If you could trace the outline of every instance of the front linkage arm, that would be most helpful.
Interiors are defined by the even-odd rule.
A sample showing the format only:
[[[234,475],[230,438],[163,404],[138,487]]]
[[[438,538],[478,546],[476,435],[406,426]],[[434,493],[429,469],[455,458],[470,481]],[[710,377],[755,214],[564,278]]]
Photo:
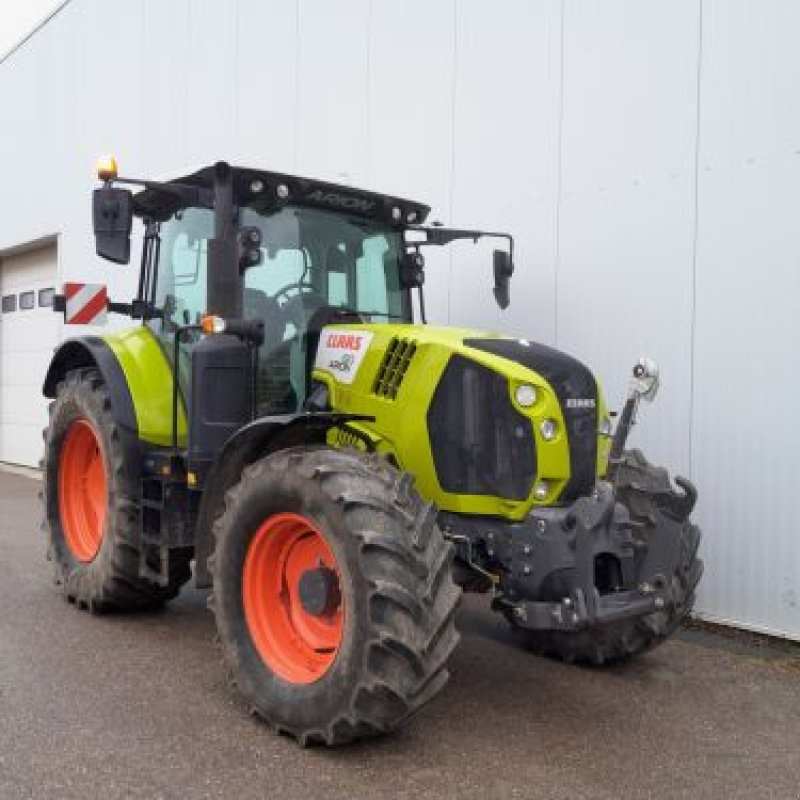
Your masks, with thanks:
[[[652,402],[655,398],[659,387],[659,372],[657,364],[651,359],[642,357],[638,360],[633,369],[633,376],[630,383],[628,396],[613,438],[609,460],[608,477],[614,483],[620,462],[622,458],[629,433],[635,424],[639,404],[642,399]]]

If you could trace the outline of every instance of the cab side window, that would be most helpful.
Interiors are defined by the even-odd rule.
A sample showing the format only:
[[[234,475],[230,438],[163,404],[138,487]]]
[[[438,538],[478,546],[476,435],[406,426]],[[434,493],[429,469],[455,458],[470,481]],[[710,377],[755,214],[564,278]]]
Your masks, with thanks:
[[[200,317],[207,309],[207,271],[208,243],[213,231],[213,215],[209,209],[191,208],[178,213],[175,217],[162,225],[161,244],[155,305],[163,311],[163,320],[156,320],[157,332],[163,335],[169,335],[179,326],[198,322]]]
[[[357,279],[356,283],[357,299],[355,305],[360,309],[368,311],[397,313],[396,309],[390,309],[387,294],[387,283],[390,277],[396,270],[387,269],[388,259],[392,255],[385,236],[378,236],[367,239],[363,242],[363,255],[356,260],[356,269]]]

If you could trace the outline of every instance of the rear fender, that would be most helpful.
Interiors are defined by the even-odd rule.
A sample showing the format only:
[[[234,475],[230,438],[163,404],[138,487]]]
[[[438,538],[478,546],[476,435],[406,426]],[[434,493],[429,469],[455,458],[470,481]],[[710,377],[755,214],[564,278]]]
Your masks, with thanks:
[[[46,397],[55,397],[57,385],[71,369],[93,366],[100,370],[109,388],[115,408],[115,418],[144,443],[166,448],[172,444],[172,402],[173,374],[172,367],[157,337],[145,326],[138,326],[100,337],[88,336],[68,340],[57,349],[45,379],[43,390]],[[179,391],[178,414],[178,443],[185,446],[187,425],[182,393]]]
[[[82,368],[95,368],[101,373],[111,397],[113,415],[118,425],[134,436],[137,436],[138,428],[131,395],[122,369],[113,351],[101,337],[87,336],[64,341],[56,350],[48,368],[43,386],[43,394],[49,398],[55,398],[58,385],[70,371]]]
[[[204,491],[201,499],[195,536],[196,586],[202,588],[210,585],[211,579],[207,561],[213,550],[213,522],[222,511],[225,493],[238,482],[244,469],[250,464],[271,453],[293,447],[314,444],[325,445],[328,430],[345,422],[372,419],[361,415],[334,413],[308,413],[263,417],[243,427],[229,438],[215,459],[203,482]]]
[[[147,326],[141,325],[103,336],[104,340],[113,352],[124,374],[126,383],[131,395],[137,422],[139,439],[146,443],[166,448],[172,445],[173,369],[160,340]],[[178,391],[178,415],[177,438],[180,446],[185,446],[187,427],[182,392]]]
[[[138,429],[137,419],[131,395],[125,375],[115,354],[103,338],[93,336],[86,336],[65,341],[56,350],[48,368],[43,385],[43,393],[45,397],[55,399],[58,387],[70,371],[85,368],[93,368],[99,370],[110,396],[112,414],[118,429],[122,445],[132,474],[138,473],[140,459]]]

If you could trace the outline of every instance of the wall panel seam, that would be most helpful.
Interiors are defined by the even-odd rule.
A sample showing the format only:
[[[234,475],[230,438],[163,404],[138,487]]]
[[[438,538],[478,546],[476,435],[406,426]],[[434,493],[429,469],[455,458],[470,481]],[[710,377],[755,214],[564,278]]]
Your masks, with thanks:
[[[689,466],[690,478],[696,475],[694,460],[695,417],[696,328],[697,294],[697,272],[699,229],[700,187],[700,150],[702,95],[703,47],[703,24],[704,0],[698,0],[696,90],[694,158],[694,198],[692,244],[692,281],[690,323],[690,381],[689,404]]]
[[[456,148],[457,135],[456,128],[458,81],[459,58],[458,37],[458,15],[457,0],[452,0],[453,43],[451,91],[451,142],[449,188],[449,218],[446,223],[450,225],[457,224],[453,219],[455,204]],[[454,258],[453,247],[448,249],[449,264],[448,269],[447,300],[447,323],[452,324],[452,314]]]
[[[565,38],[566,0],[560,0],[559,58],[559,73],[558,77],[559,85],[557,120],[556,151],[556,190],[554,223],[555,245],[553,271],[553,320],[552,341],[554,346],[558,346],[559,276],[561,261],[561,219],[563,168],[563,129],[565,81],[564,77],[565,53]]]

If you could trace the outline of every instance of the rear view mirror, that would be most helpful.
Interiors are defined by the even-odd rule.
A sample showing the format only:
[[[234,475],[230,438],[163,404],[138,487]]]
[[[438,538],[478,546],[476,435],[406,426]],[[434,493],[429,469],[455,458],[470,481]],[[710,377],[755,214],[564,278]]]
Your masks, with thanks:
[[[126,264],[130,261],[130,238],[133,214],[133,199],[131,191],[110,186],[106,186],[93,191],[93,224],[97,255],[115,263]]]
[[[510,300],[510,280],[514,270],[511,253],[501,250],[494,250],[494,284],[493,292],[497,303],[500,308],[504,309],[508,307]]]

